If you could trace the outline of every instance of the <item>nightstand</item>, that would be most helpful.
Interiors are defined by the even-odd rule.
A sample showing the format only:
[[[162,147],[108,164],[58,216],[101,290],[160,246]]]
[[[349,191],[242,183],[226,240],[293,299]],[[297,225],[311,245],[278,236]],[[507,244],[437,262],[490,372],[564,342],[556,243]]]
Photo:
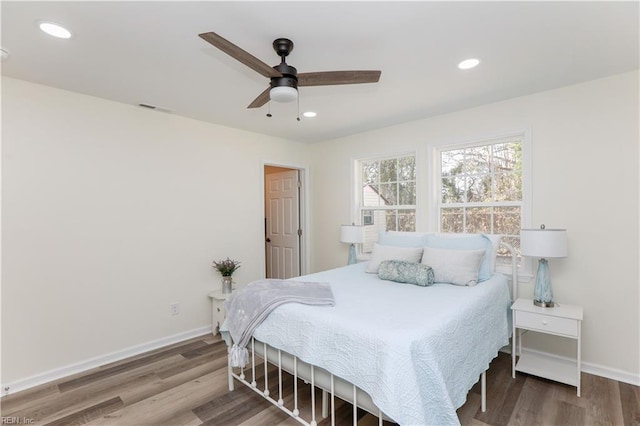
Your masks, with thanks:
[[[224,306],[224,302],[231,296],[231,293],[223,293],[219,290],[217,291],[213,291],[207,295],[211,298],[212,304],[212,334],[214,335],[218,334],[219,327],[224,321],[226,314]]]
[[[564,383],[577,387],[577,396],[580,396],[581,352],[581,325],[583,317],[583,308],[578,306],[559,304],[551,308],[543,308],[534,305],[532,300],[519,298],[511,307],[513,316],[512,363],[512,377],[516,378],[516,371],[522,372]],[[522,330],[527,330],[574,339],[577,343],[576,360],[551,357],[540,353],[529,351],[522,353]],[[520,356],[516,364],[516,355]]]

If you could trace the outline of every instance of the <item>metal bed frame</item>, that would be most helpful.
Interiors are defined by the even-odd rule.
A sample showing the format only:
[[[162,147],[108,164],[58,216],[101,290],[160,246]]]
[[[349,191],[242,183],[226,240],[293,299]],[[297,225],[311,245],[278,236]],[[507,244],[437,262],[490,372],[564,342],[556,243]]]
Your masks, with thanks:
[[[321,415],[323,419],[329,417],[329,407],[331,412],[331,425],[335,426],[335,397],[339,398],[353,405],[353,425],[357,425],[358,417],[356,411],[360,408],[378,417],[379,426],[383,425],[383,420],[393,421],[377,408],[368,394],[353,384],[336,376],[324,369],[307,363],[284,351],[274,348],[263,342],[258,341],[252,337],[250,343],[250,382],[245,373],[248,368],[233,368],[228,360],[228,382],[230,391],[234,391],[234,379],[245,385],[300,423],[309,426],[317,426],[316,400],[315,389],[319,388],[322,392],[322,404]],[[311,408],[311,418],[308,420],[301,418],[298,404],[299,398],[298,379],[302,379],[306,383],[310,384]],[[511,257],[512,276],[511,295],[513,300],[517,299],[517,261],[515,251],[511,245],[501,241],[502,246],[506,247]],[[293,407],[286,407],[283,397],[283,371],[293,376]],[[269,392],[268,373],[268,363],[277,366],[278,376],[278,392],[277,399]],[[256,379],[256,356],[263,360],[264,376],[263,389],[259,388]],[[480,375],[481,389],[481,411],[486,412],[486,370]]]

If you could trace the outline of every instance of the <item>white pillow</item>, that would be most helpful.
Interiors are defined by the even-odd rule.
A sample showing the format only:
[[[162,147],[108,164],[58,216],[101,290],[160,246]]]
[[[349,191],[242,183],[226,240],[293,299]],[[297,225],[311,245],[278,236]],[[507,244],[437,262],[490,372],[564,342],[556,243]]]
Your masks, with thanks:
[[[421,262],[433,268],[436,283],[449,283],[464,286],[473,286],[477,284],[478,280],[478,275],[481,263],[485,254],[485,250],[454,250],[425,247]]]
[[[423,252],[423,247],[411,248],[382,245],[375,243],[373,249],[371,258],[364,272],[371,273],[378,273],[380,263],[385,260],[401,260],[410,262],[419,263]]]
[[[472,250],[485,249],[486,251],[481,263],[478,275],[478,283],[488,279],[494,274],[498,248],[501,240],[501,235],[493,234],[468,234],[446,233],[442,233],[427,236],[427,242],[425,246],[436,248],[445,249]]]

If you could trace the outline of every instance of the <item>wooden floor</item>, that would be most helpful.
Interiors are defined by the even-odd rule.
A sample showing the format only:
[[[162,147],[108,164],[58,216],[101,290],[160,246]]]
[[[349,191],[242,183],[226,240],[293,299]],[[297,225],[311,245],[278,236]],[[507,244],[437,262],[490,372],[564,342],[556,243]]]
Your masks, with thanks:
[[[228,392],[226,365],[226,347],[218,337],[203,336],[21,392],[0,398],[2,424],[70,425],[223,425],[294,425],[299,424],[243,385],[237,383],[235,392]],[[457,411],[462,425],[640,425],[640,388],[635,386],[587,374],[582,374],[582,398],[576,396],[575,388],[522,374],[516,379],[511,378],[509,356],[501,353],[492,363],[487,374],[488,412],[480,412],[479,385],[470,390],[466,404]],[[338,403],[336,425],[351,424],[352,408],[346,403]],[[359,413],[359,425],[376,425],[378,420],[369,414]],[[270,379],[269,384],[277,384],[276,380]],[[319,425],[329,424],[327,419]]]

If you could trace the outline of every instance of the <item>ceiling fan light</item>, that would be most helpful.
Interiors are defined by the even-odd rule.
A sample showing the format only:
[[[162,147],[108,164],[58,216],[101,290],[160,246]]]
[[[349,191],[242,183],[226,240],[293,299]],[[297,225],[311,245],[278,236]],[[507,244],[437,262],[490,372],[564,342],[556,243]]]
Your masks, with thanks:
[[[281,102],[290,102],[296,100],[298,95],[297,89],[293,87],[287,86],[279,86],[271,88],[269,95],[272,101]]]

